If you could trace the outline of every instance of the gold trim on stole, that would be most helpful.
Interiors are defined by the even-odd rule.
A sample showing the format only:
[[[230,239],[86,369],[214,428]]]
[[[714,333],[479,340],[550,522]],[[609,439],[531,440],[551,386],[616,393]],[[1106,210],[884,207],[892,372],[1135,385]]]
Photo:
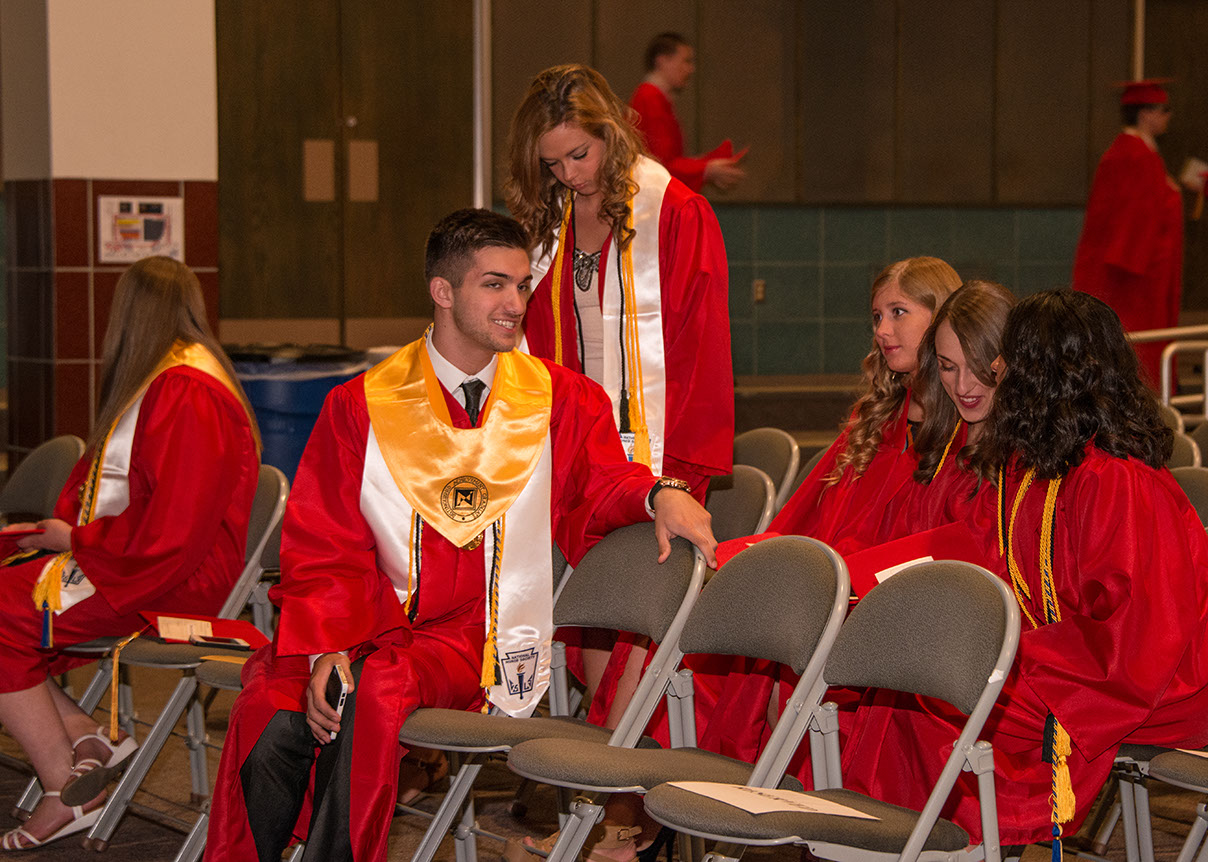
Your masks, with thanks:
[[[537,359],[516,351],[498,354],[498,366],[480,428],[462,430],[453,426],[422,337],[366,373],[364,382],[367,407],[381,454],[400,493],[425,521],[458,547],[464,547],[507,511],[531,478],[547,439],[552,402],[552,382],[547,368]]]

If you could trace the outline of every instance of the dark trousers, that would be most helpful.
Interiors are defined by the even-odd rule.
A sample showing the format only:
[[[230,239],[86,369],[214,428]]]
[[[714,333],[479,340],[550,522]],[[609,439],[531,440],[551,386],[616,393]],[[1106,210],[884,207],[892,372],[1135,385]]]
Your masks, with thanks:
[[[303,804],[312,766],[315,774],[312,812],[303,860],[322,860],[326,862],[352,862],[349,797],[356,698],[364,659],[352,664],[353,680],[358,687],[347,696],[341,719],[341,730],[331,743],[319,747],[303,713],[280,710],[271,719],[242,766],[240,776],[250,826],[260,862],[278,862],[291,839],[293,830]]]

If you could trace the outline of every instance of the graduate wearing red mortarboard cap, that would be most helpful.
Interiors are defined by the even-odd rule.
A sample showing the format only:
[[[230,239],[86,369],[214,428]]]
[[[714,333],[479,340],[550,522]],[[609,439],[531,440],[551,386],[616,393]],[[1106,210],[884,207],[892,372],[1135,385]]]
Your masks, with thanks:
[[[1083,228],[1074,263],[1073,287],[1104,299],[1118,314],[1128,332],[1177,326],[1182,290],[1183,218],[1182,196],[1158,152],[1156,139],[1165,132],[1170,119],[1169,96],[1163,85],[1170,79],[1150,79],[1123,83],[1120,100],[1124,127],[1100,160],[1089,195]],[[1154,385],[1160,380],[1160,357],[1163,343],[1137,345],[1138,354]]]

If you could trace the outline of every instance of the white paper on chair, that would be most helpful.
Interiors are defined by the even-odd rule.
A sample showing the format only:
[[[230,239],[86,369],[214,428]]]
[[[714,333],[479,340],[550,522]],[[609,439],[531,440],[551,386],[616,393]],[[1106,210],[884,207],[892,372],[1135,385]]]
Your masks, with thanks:
[[[160,637],[165,640],[189,642],[194,636],[207,637],[212,637],[212,627],[210,621],[182,618],[162,615],[157,617],[156,624],[156,629]]]
[[[1208,751],[1200,750],[1176,749],[1181,752],[1203,758],[1208,758]]]
[[[878,583],[882,582],[906,568],[922,562],[929,562],[935,559],[931,556],[924,556],[895,565],[880,571],[874,575]]]
[[[690,781],[669,782],[674,786],[733,806],[753,814],[759,814],[782,811],[820,814],[851,817],[870,820],[880,820],[874,816],[828,800],[790,791],[756,788],[712,782]]]

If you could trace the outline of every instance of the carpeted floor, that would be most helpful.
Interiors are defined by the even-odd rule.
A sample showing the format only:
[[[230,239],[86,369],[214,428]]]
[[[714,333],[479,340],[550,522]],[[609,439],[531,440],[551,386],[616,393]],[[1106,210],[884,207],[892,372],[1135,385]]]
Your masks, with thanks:
[[[141,811],[127,815],[117,830],[106,853],[95,856],[108,862],[170,862],[176,855],[185,831],[197,817],[198,806],[190,802],[187,750],[182,740],[170,740],[135,800]],[[503,836],[544,835],[552,832],[556,824],[554,793],[548,788],[539,788],[533,797],[525,820],[515,818],[508,810],[518,781],[502,763],[491,763],[483,771],[477,801],[480,827]],[[1155,783],[1151,791],[1156,862],[1173,862],[1194,816],[1197,795]],[[18,823],[8,812],[28,777],[19,749],[5,733],[0,735],[0,829],[10,829]],[[154,716],[175,683],[174,672],[133,668],[136,710],[143,716]],[[427,822],[417,816],[403,815],[393,819],[389,860],[409,860],[421,837]],[[83,859],[93,855],[81,849],[79,835],[25,854],[22,858],[52,862]],[[207,712],[207,728],[212,742],[221,743],[233,694],[220,691]],[[802,854],[793,847],[749,850],[745,858],[759,862],[799,862]],[[1125,860],[1122,829],[1117,829],[1105,857],[1115,862]],[[496,860],[502,848],[499,843],[483,838],[479,845],[482,862]],[[1051,856],[1048,847],[1032,846],[1026,849],[1023,862],[1043,862]],[[91,675],[91,667],[72,672],[71,684],[79,691]],[[443,862],[454,859],[452,839],[446,839],[437,858]],[[210,780],[217,774],[217,750],[209,752]],[[430,796],[420,801],[419,808],[435,810],[437,796]]]

